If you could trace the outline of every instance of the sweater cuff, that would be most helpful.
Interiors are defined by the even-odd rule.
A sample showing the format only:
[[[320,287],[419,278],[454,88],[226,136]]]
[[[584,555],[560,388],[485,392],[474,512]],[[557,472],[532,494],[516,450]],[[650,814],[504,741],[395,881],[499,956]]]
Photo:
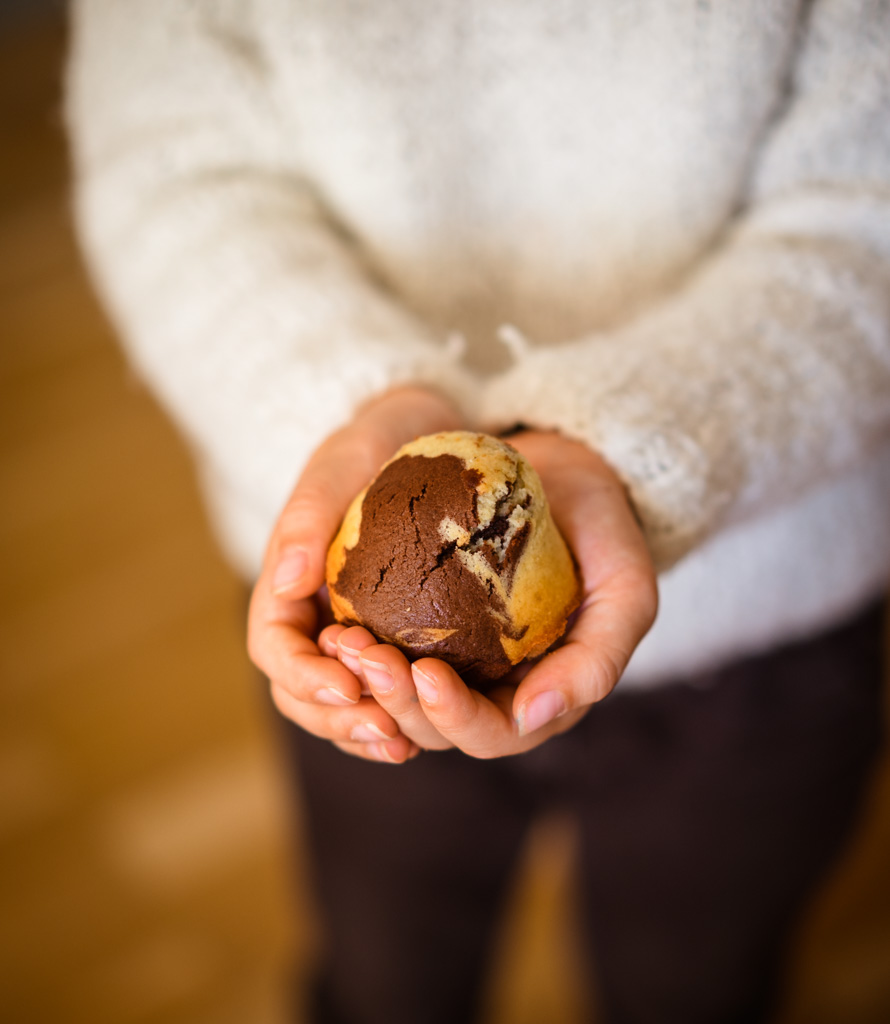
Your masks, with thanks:
[[[709,535],[723,501],[709,486],[709,465],[705,451],[645,395],[633,389],[631,360],[609,360],[606,367],[592,364],[590,343],[581,342],[549,350],[527,352],[510,370],[489,382],[482,399],[488,427],[504,430],[519,421],[535,428],[556,430],[570,438],[584,442],[608,462],[622,480],[642,526],[657,570],[665,571]]]
[[[444,349],[440,352],[426,352],[422,358],[410,360],[390,372],[388,388],[411,385],[420,386],[437,393],[452,403],[469,429],[477,429],[482,388],[479,380],[460,363],[461,353]]]

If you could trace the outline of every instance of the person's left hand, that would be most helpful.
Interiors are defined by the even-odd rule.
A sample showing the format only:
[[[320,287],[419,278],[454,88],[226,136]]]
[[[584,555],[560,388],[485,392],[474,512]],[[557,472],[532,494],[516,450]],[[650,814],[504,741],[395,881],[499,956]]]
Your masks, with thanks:
[[[538,470],[556,522],[577,559],[583,583],[582,603],[562,644],[531,667],[519,666],[486,695],[468,687],[451,667],[439,659],[423,658],[412,665],[396,647],[378,643],[370,632],[360,627],[328,626],[319,636],[320,651],[337,658],[361,678],[406,736],[425,749],[459,748],[472,757],[491,758],[524,752],[569,729],[616,685],[634,650],[654,621],[657,607],[656,579],[649,552],[620,480],[604,461],[585,445],[552,432],[527,431],[508,439]]]
[[[248,649],[251,659],[269,679],[272,700],[283,715],[313,735],[329,740],[352,756],[399,764],[418,752],[378,702],[364,693],[359,680],[334,658],[323,656],[315,641],[321,615],[330,616],[329,604],[323,591],[325,554],[351,501],[390,456],[403,444],[419,434],[455,429],[463,425],[459,414],[447,399],[423,387],[401,386],[379,395],[358,410],[352,420],[325,440],[309,460],[272,531],[262,571],[253,590],[248,618]]]

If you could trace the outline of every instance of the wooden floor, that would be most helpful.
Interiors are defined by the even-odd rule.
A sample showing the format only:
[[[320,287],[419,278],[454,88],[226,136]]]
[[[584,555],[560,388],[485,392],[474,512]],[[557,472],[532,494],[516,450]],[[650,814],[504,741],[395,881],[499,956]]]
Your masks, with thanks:
[[[0,609],[0,1018],[19,1024],[278,1024],[288,1019],[288,991],[306,971],[314,941],[310,893],[303,879],[298,826],[288,813],[287,786],[272,742],[268,708],[243,651],[243,587],[224,566],[208,534],[184,448],[147,393],[131,378],[93,297],[78,259],[67,210],[65,161],[58,106],[63,30],[52,23],[0,39],[0,554],[3,574]],[[792,992],[781,1024],[876,1024],[890,1020],[890,773],[883,773],[860,839],[802,936]],[[505,929],[486,1014],[490,1024],[579,1023],[593,983],[579,969],[570,925],[571,837],[557,821],[536,833]]]

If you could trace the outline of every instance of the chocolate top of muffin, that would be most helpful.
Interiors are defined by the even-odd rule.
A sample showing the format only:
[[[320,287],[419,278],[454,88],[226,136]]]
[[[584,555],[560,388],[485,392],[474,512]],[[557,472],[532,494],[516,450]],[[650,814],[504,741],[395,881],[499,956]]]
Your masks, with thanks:
[[[501,638],[521,639],[528,626],[514,627],[492,577],[495,573],[508,593],[515,567],[529,538],[531,496],[518,479],[509,483],[489,516],[480,516],[479,486],[483,475],[451,453],[432,456],[404,455],[387,465],[365,493],[361,509],[361,528],[357,543],[348,551],[336,579],[337,592],[347,595],[356,619],[382,639],[405,648],[413,655],[435,654],[469,677],[496,678],[512,667]],[[472,569],[480,556],[491,569],[486,575]]]

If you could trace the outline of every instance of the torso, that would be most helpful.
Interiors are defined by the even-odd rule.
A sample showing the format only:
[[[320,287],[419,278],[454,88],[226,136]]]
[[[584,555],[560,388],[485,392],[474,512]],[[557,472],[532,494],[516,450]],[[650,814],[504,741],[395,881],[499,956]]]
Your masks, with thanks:
[[[742,5],[642,0],[637,3],[462,1],[432,7],[395,0],[314,0],[290,9],[288,31],[275,41],[296,158],[332,212],[385,282],[431,323],[467,334],[476,368],[495,368],[500,358],[490,336],[500,323],[511,322],[540,344],[554,343],[621,323],[676,284],[719,238],[742,204],[760,143],[786,92],[801,4],[791,0],[762,0]]]

